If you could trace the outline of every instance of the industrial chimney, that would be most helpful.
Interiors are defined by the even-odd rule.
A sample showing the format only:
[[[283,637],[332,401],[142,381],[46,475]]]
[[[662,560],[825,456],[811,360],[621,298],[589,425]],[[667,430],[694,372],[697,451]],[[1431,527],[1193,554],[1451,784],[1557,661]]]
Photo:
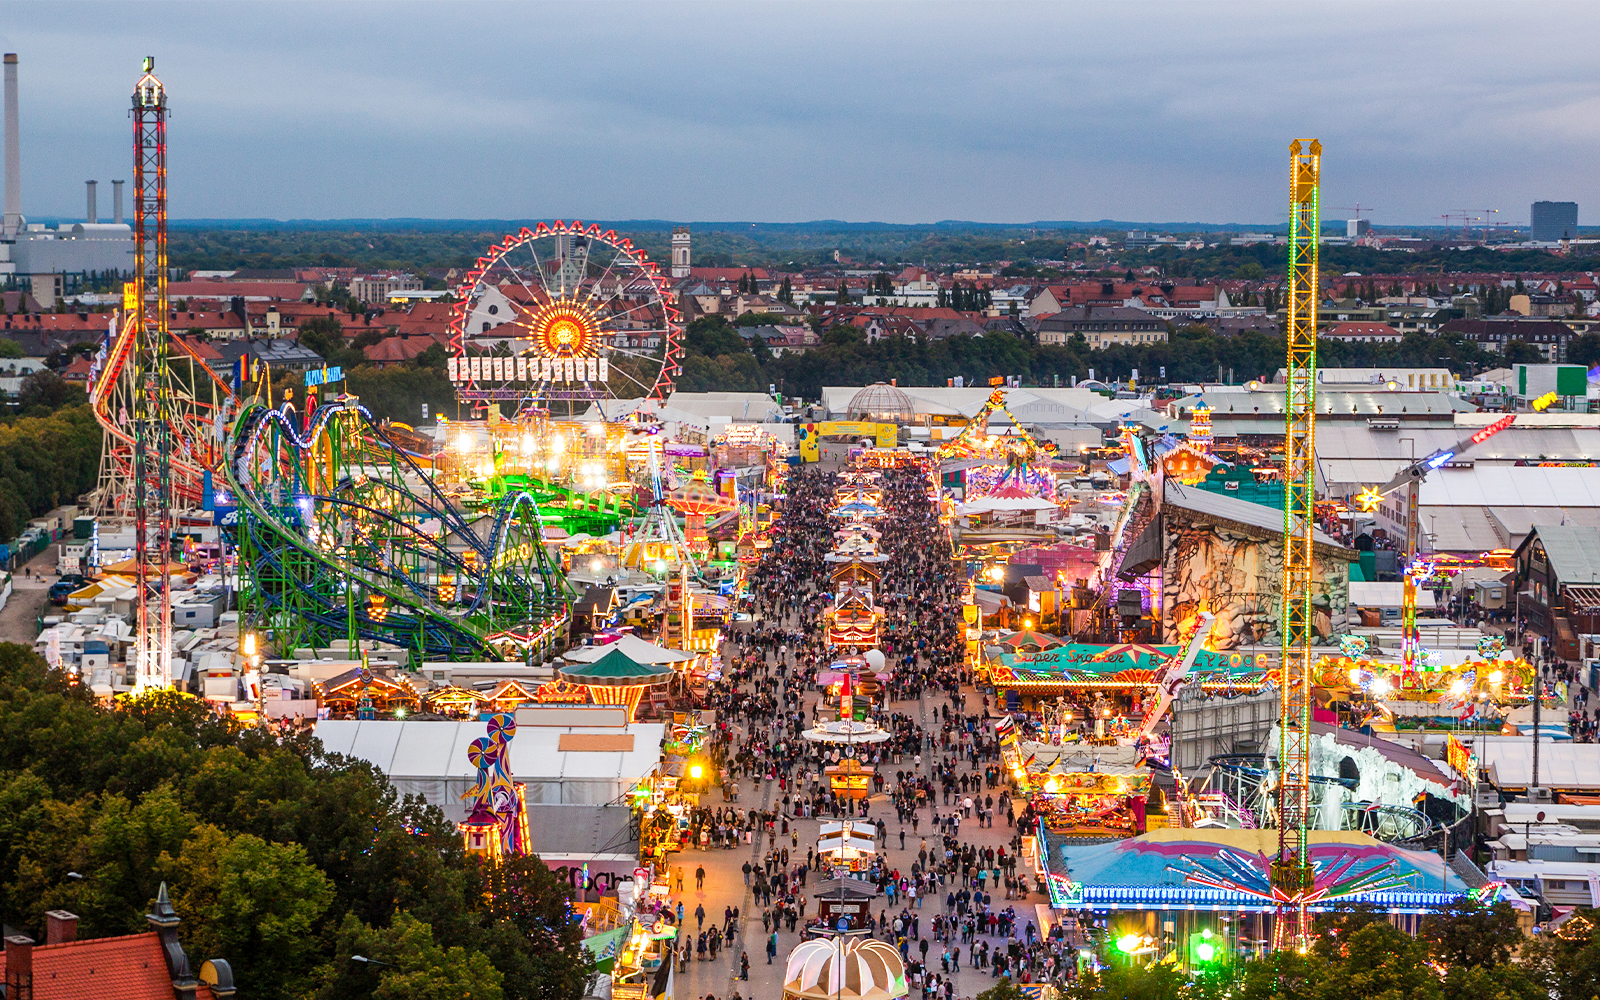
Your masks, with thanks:
[[[18,99],[17,87],[18,59],[16,53],[6,53],[4,58],[5,146],[5,194],[3,222],[0,222],[0,231],[6,237],[14,237],[22,227],[20,191],[20,157]]]
[[[93,224],[98,223],[97,210],[97,180],[86,180],[86,223]]]
[[[112,220],[114,224],[120,225],[124,222],[123,211],[123,180],[112,180],[113,192]]]

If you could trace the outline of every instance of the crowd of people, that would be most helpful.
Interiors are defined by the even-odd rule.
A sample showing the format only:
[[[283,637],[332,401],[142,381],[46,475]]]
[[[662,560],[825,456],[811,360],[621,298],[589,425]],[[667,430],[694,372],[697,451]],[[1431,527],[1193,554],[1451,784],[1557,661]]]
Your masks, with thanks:
[[[885,516],[874,521],[880,551],[889,556],[873,589],[886,675],[872,715],[889,739],[859,748],[859,760],[874,769],[869,798],[859,799],[833,790],[824,769],[839,760],[838,747],[804,739],[803,732],[836,711],[817,676],[849,651],[828,646],[824,613],[833,603],[826,555],[834,545],[836,493],[845,482],[839,474],[801,469],[791,474],[770,547],[748,579],[748,621],[728,639],[722,676],[707,690],[706,705],[717,710],[716,761],[725,804],[692,813],[697,842],[711,849],[750,846],[756,857],[741,869],[754,903],[741,933],[736,909],[725,912],[723,924],[695,928],[692,954],[710,961],[760,921],[766,962],[781,964],[779,936],[834,930],[806,889],[832,874],[827,861],[799,837],[801,819],[852,818],[872,824],[881,845],[897,845],[909,862],[892,865],[881,858],[863,873],[877,891],[865,913],[845,923],[891,943],[904,957],[914,997],[954,999],[961,965],[1028,983],[1071,974],[1075,948],[1061,928],[1042,936],[1032,917],[1038,888],[1018,864],[1022,841],[987,699],[973,693],[965,660],[958,594],[964,583],[923,469],[888,469],[872,483]],[[738,976],[748,976],[749,951],[741,950]],[[752,804],[736,801],[748,782]],[[1001,828],[1010,835],[976,833]]]

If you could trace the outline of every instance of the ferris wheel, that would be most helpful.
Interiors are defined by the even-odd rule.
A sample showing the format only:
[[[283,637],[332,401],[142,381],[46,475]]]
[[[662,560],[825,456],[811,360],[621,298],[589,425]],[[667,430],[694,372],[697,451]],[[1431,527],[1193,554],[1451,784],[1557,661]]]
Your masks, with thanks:
[[[627,239],[593,224],[555,222],[524,229],[489,247],[462,281],[451,316],[449,374],[461,400],[475,403],[575,401],[641,397],[661,401],[671,391],[681,356],[681,312],[670,303],[670,279]]]

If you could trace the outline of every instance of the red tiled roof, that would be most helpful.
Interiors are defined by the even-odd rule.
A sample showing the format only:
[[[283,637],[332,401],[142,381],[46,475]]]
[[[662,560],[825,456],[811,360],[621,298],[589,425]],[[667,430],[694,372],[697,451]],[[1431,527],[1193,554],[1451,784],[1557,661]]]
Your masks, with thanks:
[[[201,361],[208,361],[219,360],[224,356],[212,344],[198,337],[185,337],[180,338],[190,351]]]
[[[157,932],[148,932],[116,937],[84,939],[55,945],[35,945],[32,952],[34,1000],[173,1000],[175,994]],[[196,1000],[214,1000],[207,986],[200,984]],[[0,952],[0,977],[4,973],[5,957]]]
[[[169,328],[181,331],[186,331],[192,329],[215,330],[219,329],[244,331],[245,326],[238,316],[230,312],[194,311],[174,312],[169,315]]]
[[[34,314],[12,314],[3,317],[3,328],[34,332],[91,331],[102,333],[107,329],[111,319],[110,314],[48,313]]]
[[[242,296],[292,301],[301,299],[308,286],[303,283],[275,282],[235,282],[213,281],[170,282],[168,286],[169,297],[173,299],[198,297],[226,300],[234,296]]]
[[[79,355],[60,373],[62,378],[71,381],[87,381],[91,363],[88,358]]]
[[[411,360],[440,342],[431,336],[397,336],[389,337],[363,350],[368,360],[378,364],[393,364]]]
[[[1340,337],[1354,337],[1358,336],[1367,337],[1379,336],[1390,337],[1401,337],[1400,331],[1387,324],[1371,322],[1344,322],[1336,325],[1326,332],[1325,336]]]
[[[769,272],[762,268],[728,268],[706,267],[690,267],[690,278],[697,280],[722,280],[737,283],[740,278],[751,275],[761,280],[769,280]]]

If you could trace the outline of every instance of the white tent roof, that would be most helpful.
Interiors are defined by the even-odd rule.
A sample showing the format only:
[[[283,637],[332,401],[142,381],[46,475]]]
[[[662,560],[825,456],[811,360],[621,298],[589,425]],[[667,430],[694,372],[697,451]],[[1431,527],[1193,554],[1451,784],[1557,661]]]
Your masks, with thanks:
[[[852,836],[846,837],[825,837],[818,840],[818,852],[835,854],[853,852],[860,854],[876,854],[876,849],[873,841],[865,838]]]
[[[1403,603],[1404,584],[1400,582],[1350,582],[1349,587],[1349,604],[1354,607],[1383,608],[1400,608]],[[1417,588],[1417,608],[1422,609],[1433,609],[1435,605],[1434,594],[1432,590],[1425,588]]]
[[[1034,511],[1055,509],[1059,506],[1051,501],[1036,497],[1004,497],[982,496],[961,505],[957,512],[964,515],[998,511]]]
[[[664,727],[661,723],[635,723],[625,728],[520,726],[509,744],[511,772],[515,779],[616,779],[632,783],[651,771],[659,760]],[[392,778],[472,777],[477,773],[466,757],[469,743],[487,733],[484,721],[423,721],[327,720],[316,723],[314,733],[328,751],[364,759]],[[560,751],[561,734],[634,734],[632,751]]]
[[[1539,748],[1540,758],[1539,782],[1541,786],[1568,791],[1600,791],[1600,744],[1558,743],[1543,739]],[[1531,783],[1533,741],[1531,737],[1476,740],[1480,762],[1488,770],[1495,785],[1502,788],[1525,788]]]
[[[1477,466],[1469,469],[1442,468],[1421,482],[1418,501],[1425,506],[1441,506],[1571,508],[1600,508],[1600,468]]]
[[[616,649],[639,664],[656,664],[682,662],[693,660],[696,654],[681,650],[670,649],[644,641],[630,634],[625,634],[615,642],[602,645],[575,647],[563,654],[562,658],[571,663],[583,663],[594,662]],[[704,603],[696,599],[696,606]]]

